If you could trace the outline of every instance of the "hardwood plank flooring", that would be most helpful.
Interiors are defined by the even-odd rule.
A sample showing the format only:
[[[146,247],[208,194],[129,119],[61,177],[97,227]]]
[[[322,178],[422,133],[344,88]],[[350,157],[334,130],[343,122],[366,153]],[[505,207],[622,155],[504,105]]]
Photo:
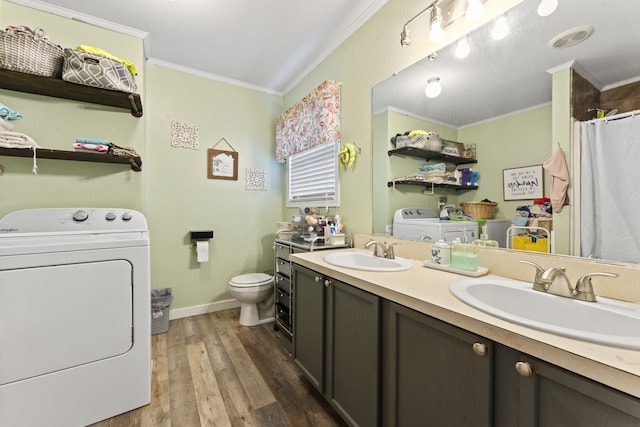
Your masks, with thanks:
[[[291,341],[282,332],[274,331],[272,324],[248,327],[238,324],[239,308],[224,311],[170,321],[169,332],[152,336],[152,399],[151,404],[92,425],[94,427],[169,427],[250,426],[263,427],[346,426],[333,409],[306,379],[291,357]]]

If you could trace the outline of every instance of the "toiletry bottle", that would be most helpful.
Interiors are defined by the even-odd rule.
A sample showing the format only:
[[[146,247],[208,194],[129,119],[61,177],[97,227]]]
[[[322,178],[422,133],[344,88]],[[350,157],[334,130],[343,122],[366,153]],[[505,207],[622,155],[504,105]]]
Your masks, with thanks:
[[[447,266],[450,265],[450,251],[451,245],[443,240],[439,240],[438,242],[432,244],[431,248],[431,252],[432,256],[431,261],[434,263]]]
[[[488,237],[486,225],[485,224],[482,228],[482,232],[480,236],[480,239],[474,240],[472,243],[475,245],[485,247],[498,247],[499,245],[497,241],[493,240],[489,240]]]
[[[470,243],[463,243],[456,239],[451,245],[451,267],[472,271],[478,271],[478,246]]]

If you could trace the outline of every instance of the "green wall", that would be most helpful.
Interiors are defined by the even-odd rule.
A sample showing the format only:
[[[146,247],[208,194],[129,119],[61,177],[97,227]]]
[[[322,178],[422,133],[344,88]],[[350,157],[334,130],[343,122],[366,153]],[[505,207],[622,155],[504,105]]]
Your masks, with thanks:
[[[144,184],[144,173],[133,172],[127,165],[121,165],[38,159],[38,175],[32,175],[32,160],[27,158],[0,157],[5,173],[0,178],[0,216],[19,209],[45,207],[91,206],[98,207],[112,206],[143,210],[145,193]],[[29,135],[42,147],[72,151],[72,144],[77,137],[108,139],[120,145],[133,146],[144,158],[146,149],[145,116],[137,120],[128,111],[88,104],[0,89],[0,101],[24,115],[21,120],[11,122],[15,125],[14,131]],[[142,41],[136,38],[3,1],[1,1],[0,27],[24,24],[44,29],[52,41],[64,47],[74,47],[79,44],[97,45],[137,64],[141,70],[138,78],[139,90],[144,96],[144,58]]]
[[[282,194],[281,178],[282,166],[275,161],[275,119],[282,109],[282,101],[280,97],[203,78],[159,66],[148,64],[147,69],[147,99],[149,147],[145,174],[147,181],[147,216],[150,225],[152,246],[152,275],[154,287],[173,287],[175,308],[186,307],[230,299],[226,284],[233,275],[273,270],[273,234],[281,218]],[[220,138],[225,139],[238,153],[238,180],[207,179],[207,149],[233,150]],[[199,126],[200,145],[198,150],[171,147],[171,125],[173,121]],[[198,264],[188,236],[189,230],[213,230],[216,236],[210,241],[209,262]],[[266,170],[267,191],[246,191],[246,168]]]

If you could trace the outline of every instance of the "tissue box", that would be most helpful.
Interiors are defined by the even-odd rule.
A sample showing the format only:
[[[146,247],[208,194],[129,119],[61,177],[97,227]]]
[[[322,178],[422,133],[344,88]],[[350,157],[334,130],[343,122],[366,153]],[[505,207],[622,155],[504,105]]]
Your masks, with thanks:
[[[345,234],[333,234],[329,236],[328,240],[328,244],[331,245],[344,245],[345,243]]]

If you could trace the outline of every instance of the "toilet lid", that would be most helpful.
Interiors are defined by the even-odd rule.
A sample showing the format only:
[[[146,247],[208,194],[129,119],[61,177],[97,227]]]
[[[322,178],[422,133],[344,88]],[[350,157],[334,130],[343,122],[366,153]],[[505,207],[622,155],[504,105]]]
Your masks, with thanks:
[[[251,273],[237,276],[231,279],[231,283],[237,286],[254,286],[262,284],[268,283],[273,280],[273,276],[263,273]]]

